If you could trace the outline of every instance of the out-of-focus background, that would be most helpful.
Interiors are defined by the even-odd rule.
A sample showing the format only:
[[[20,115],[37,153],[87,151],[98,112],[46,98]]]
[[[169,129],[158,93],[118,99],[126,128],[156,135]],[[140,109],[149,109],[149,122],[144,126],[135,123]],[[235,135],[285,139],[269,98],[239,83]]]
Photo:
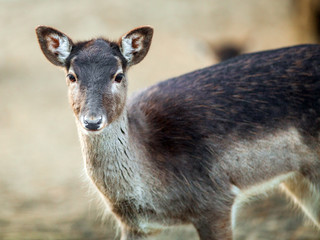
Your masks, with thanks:
[[[95,1],[75,0],[0,0],[0,239],[6,240],[27,239],[119,239],[111,220],[101,221],[102,209],[98,206],[95,195],[90,194],[83,173],[83,164],[72,112],[68,105],[64,72],[49,63],[39,49],[34,30],[37,25],[52,26],[66,33],[74,40],[84,40],[93,37],[104,36],[116,40],[121,35],[138,25],[150,25],[154,27],[155,33],[150,52],[143,62],[132,68],[129,74],[130,82],[130,93],[170,77],[213,64],[236,54],[280,47],[303,43],[317,43],[320,39],[320,2],[316,0],[151,0],[99,0]],[[295,211],[288,207],[286,198],[276,190],[266,199],[255,200],[241,209],[236,230],[236,239],[320,239],[320,234]],[[170,229],[151,239],[198,239],[196,232],[190,225]]]

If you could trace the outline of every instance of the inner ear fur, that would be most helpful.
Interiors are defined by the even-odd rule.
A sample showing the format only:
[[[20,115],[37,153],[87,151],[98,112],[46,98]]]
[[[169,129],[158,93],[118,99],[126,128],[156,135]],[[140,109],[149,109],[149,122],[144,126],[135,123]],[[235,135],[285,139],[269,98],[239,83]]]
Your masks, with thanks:
[[[73,43],[71,39],[65,34],[53,28],[45,26],[40,26],[36,28],[36,32],[39,44],[43,53],[49,61],[55,65],[60,66],[65,66],[66,60],[70,54],[73,46]]]
[[[154,29],[149,26],[143,26],[134,29],[127,33],[122,36],[119,40],[118,44],[120,48],[122,55],[124,56],[128,63],[128,65],[133,65],[138,63],[143,60],[144,56],[145,57],[149,50],[152,40],[153,34],[153,30]]]

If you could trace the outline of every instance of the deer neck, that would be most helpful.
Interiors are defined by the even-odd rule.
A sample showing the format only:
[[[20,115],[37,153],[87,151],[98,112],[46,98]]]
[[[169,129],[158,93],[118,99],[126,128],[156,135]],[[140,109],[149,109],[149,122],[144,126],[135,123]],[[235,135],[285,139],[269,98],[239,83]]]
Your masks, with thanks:
[[[78,123],[78,129],[86,170],[91,179],[95,184],[101,193],[108,198],[111,202],[126,198],[140,198],[139,192],[142,192],[141,170],[139,165],[139,158],[136,153],[136,148],[129,134],[129,128],[127,112],[125,110],[120,117],[98,133],[89,133],[83,130],[81,126]],[[129,196],[133,194],[134,196]]]

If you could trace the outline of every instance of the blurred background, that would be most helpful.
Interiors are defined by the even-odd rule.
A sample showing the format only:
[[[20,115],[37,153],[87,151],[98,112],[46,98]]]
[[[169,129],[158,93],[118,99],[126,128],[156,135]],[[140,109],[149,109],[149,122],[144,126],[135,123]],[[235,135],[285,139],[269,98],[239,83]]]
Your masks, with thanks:
[[[120,239],[111,220],[101,221],[102,210],[97,203],[95,195],[88,192],[89,187],[83,176],[83,163],[72,112],[68,105],[64,72],[49,63],[40,51],[34,30],[37,25],[46,25],[54,27],[69,35],[73,40],[87,40],[93,37],[103,36],[116,40],[123,34],[135,27],[142,25],[152,25],[155,30],[153,42],[148,55],[138,66],[133,67],[129,73],[130,85],[130,93],[170,77],[213,64],[238,54],[304,43],[318,43],[320,39],[320,1],[316,0],[133,0],[97,0],[93,1],[77,0],[0,0],[0,239],[6,240],[23,239]],[[244,206],[240,211],[236,233],[237,239],[320,239],[320,233],[315,231],[311,224],[303,220],[299,211],[287,206],[287,200],[280,192],[276,191],[266,199],[258,199]],[[163,233],[150,239],[198,239],[196,232],[191,226],[183,226],[167,230]]]

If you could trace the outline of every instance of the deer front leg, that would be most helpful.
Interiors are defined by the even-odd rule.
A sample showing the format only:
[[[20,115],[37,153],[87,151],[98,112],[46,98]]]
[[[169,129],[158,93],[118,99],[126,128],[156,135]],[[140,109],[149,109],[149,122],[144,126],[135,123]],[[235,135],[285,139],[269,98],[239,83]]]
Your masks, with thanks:
[[[161,229],[144,229],[144,230],[133,228],[121,223],[121,239],[119,240],[138,240],[145,239],[150,236],[153,235],[159,234],[161,231]]]
[[[234,200],[235,195],[234,197],[233,193],[229,193],[223,201],[219,201],[215,203],[214,209],[209,210],[199,219],[193,222],[193,223],[199,234],[200,240],[232,240],[233,233],[231,224],[233,220],[230,218],[234,217],[232,213],[232,208]]]
[[[119,240],[141,240],[146,238],[147,236],[148,235],[144,233],[135,229],[130,228],[126,226],[122,226],[121,231],[121,239]]]
[[[213,213],[212,215],[208,216],[204,216],[203,218],[196,222],[194,224],[198,232],[200,239],[201,240],[232,240],[232,231],[231,227],[230,214],[226,214],[225,216],[220,215],[219,217],[218,215]]]

